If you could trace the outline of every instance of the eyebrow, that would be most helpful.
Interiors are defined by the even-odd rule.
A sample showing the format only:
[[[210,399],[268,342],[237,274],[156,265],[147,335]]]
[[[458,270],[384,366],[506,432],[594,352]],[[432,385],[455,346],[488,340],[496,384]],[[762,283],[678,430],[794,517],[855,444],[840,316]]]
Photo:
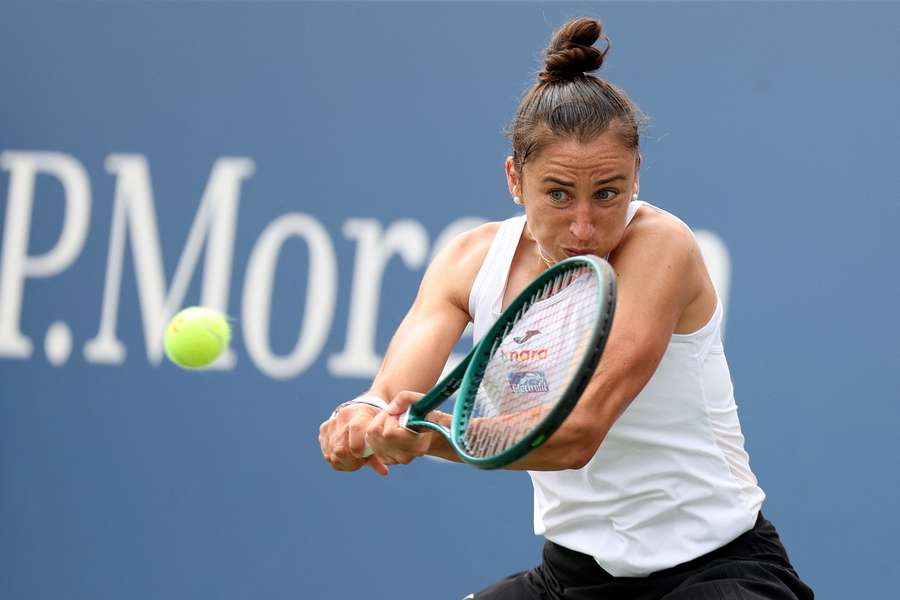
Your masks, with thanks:
[[[549,182],[558,184],[567,187],[575,187],[575,183],[558,179],[551,176],[543,178],[542,182],[545,183]],[[597,186],[602,185],[619,180],[626,180],[628,177],[617,175],[604,179],[595,181],[592,185]]]

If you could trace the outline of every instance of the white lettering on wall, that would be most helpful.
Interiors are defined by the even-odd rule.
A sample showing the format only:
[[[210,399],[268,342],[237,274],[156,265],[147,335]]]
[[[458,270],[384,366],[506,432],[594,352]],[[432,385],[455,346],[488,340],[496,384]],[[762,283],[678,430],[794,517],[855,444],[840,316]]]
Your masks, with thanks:
[[[394,254],[399,254],[408,268],[414,270],[423,266],[429,243],[427,233],[422,225],[415,221],[408,220],[398,221],[383,232],[379,221],[372,219],[353,219],[346,221],[343,230],[346,237],[357,241],[350,309],[344,349],[340,353],[329,357],[328,370],[333,376],[372,378],[377,372],[384,357],[375,348],[380,297],[385,267]],[[484,218],[466,217],[451,222],[437,237],[430,256],[430,260],[453,238],[484,223]],[[453,354],[447,362],[452,366],[462,359],[463,355]],[[464,335],[471,336],[471,328],[467,328]]]
[[[65,154],[53,152],[8,151],[0,153],[0,168],[10,171],[10,179],[2,247],[0,257],[0,356],[27,359],[32,355],[33,343],[19,330],[25,279],[50,277],[63,271],[73,263],[83,248],[90,220],[91,204],[90,182],[85,170],[78,160]],[[34,200],[35,179],[39,173],[53,176],[62,183],[65,201],[65,214],[61,233],[55,245],[43,255],[27,256]],[[70,331],[65,324],[58,323],[50,340],[62,340],[50,345],[64,349],[62,344]]]
[[[328,361],[328,372],[336,376],[369,377],[378,371],[382,358],[375,350],[376,331],[379,309],[379,302],[385,268],[393,255],[399,254],[407,268],[414,270],[423,266],[429,245],[428,235],[423,226],[416,221],[406,220],[395,222],[384,231],[376,219],[350,219],[344,223],[343,230],[345,237],[356,240],[356,252],[347,331],[344,349],[338,354],[331,356]]]
[[[228,312],[241,182],[254,174],[254,162],[248,158],[220,158],[214,163],[170,283],[166,280],[149,167],[143,155],[113,154],[106,159],[106,168],[116,179],[99,329],[95,337],[84,343],[83,353],[89,363],[120,364],[126,359],[126,345],[116,336],[126,244],[130,241],[148,363],[156,366],[162,359],[162,331],[167,320],[182,305],[205,247],[200,304]],[[267,225],[252,249],[243,284],[241,306],[242,342],[254,365],[270,377],[283,380],[299,375],[316,363],[331,332],[338,291],[338,265],[330,233],[311,215],[290,212]],[[57,152],[9,151],[0,153],[0,168],[10,173],[0,261],[0,357],[30,359],[35,345],[20,329],[27,278],[48,278],[67,270],[82,253],[91,220],[91,185],[84,167],[73,157]],[[424,267],[451,239],[485,222],[479,217],[463,217],[448,224],[430,245],[427,230],[417,220],[403,219],[387,225],[373,218],[349,218],[342,226],[343,237],[355,243],[351,282],[344,347],[327,359],[326,370],[334,377],[372,378],[379,370],[383,349],[377,347],[382,292],[390,263],[396,257],[419,278]],[[305,303],[295,346],[287,356],[275,355],[270,345],[271,308],[277,264],[284,244],[291,238],[301,238],[309,248],[308,270],[296,269],[308,278]],[[35,188],[38,175],[52,177],[63,185],[65,209],[61,233],[51,249],[39,255],[27,255],[36,201]],[[728,249],[720,235],[700,229],[695,235],[726,312],[729,300],[731,265]],[[68,360],[74,342],[68,324],[51,318],[43,349],[51,365],[60,366]],[[233,368],[237,358],[231,349],[212,366],[219,369]],[[455,352],[447,362],[449,369],[464,355]],[[471,338],[470,327],[463,336]]]
[[[126,237],[131,240],[147,356],[151,364],[158,365],[162,357],[162,337],[165,325],[183,301],[206,239],[207,246],[200,304],[227,312],[230,278],[241,181],[254,173],[254,162],[246,158],[220,158],[214,164],[170,287],[166,287],[159,234],[147,161],[143,155],[113,154],[106,159],[106,170],[117,176],[100,326],[97,335],[84,345],[84,355],[92,363],[120,364],[125,360],[126,347],[116,336],[117,321]],[[215,368],[231,368],[235,362],[234,351],[230,350],[216,361]]]
[[[243,342],[253,362],[262,372],[276,379],[288,379],[305,371],[317,358],[328,337],[333,319],[337,288],[337,262],[333,246],[327,231],[315,218],[304,214],[290,213],[280,217],[268,225],[258,239],[250,255],[243,289],[242,308]],[[303,238],[309,247],[309,264],[306,297],[300,333],[294,349],[286,356],[276,356],[271,350],[269,335],[271,303],[275,271],[282,246],[291,237]]]

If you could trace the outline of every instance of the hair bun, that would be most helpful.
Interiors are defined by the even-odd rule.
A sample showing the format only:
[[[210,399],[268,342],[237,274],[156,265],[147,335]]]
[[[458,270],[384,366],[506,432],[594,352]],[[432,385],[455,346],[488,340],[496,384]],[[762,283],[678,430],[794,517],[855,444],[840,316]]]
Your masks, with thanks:
[[[542,82],[568,81],[587,72],[599,69],[602,65],[610,46],[609,39],[602,33],[602,24],[599,20],[583,17],[568,22],[555,33],[549,46],[546,51],[544,70],[538,74],[538,79]],[[601,50],[593,46],[601,37],[607,46]]]

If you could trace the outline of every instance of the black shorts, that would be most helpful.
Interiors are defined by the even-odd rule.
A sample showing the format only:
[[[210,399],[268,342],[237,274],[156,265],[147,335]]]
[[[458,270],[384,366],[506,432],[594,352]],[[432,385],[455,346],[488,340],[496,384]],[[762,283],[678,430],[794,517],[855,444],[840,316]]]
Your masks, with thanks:
[[[774,600],[805,600],[814,598],[813,591],[802,581],[790,563],[785,550],[773,525],[760,514],[753,528],[719,549],[686,563],[642,577],[614,577],[600,567],[592,557],[547,541],[544,547],[542,564],[530,570],[512,575],[469,597],[475,600]]]

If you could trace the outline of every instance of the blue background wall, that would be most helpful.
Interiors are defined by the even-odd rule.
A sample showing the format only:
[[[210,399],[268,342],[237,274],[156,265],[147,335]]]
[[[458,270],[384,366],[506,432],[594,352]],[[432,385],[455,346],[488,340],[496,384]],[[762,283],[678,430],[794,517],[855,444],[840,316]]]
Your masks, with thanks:
[[[458,217],[504,218],[514,213],[501,171],[508,145],[502,134],[521,93],[530,85],[551,32],[569,18],[585,14],[603,17],[614,48],[601,74],[626,89],[652,119],[645,137],[641,196],[722,238],[732,260],[727,347],[753,467],[769,496],[763,509],[779,528],[797,568],[823,598],[888,598],[895,587],[898,483],[898,313],[898,154],[900,150],[900,5],[893,3],[667,3],[376,3],[0,4],[0,143],[0,231],[7,235],[12,158],[33,151],[64,153],[82,165],[90,181],[89,230],[76,258],[57,275],[25,279],[17,328],[35,344],[30,356],[0,355],[0,597],[20,599],[281,598],[456,598],[538,561],[540,541],[531,534],[531,488],[525,474],[483,472],[424,459],[381,480],[371,470],[350,475],[331,472],[318,451],[317,428],[335,404],[365,389],[367,377],[336,375],[328,364],[345,345],[357,247],[343,226],[351,219],[374,219],[385,228],[404,218],[422,224],[430,243]],[[132,249],[127,245],[115,330],[128,355],[115,365],[88,359],[83,346],[99,332],[117,181],[104,162],[119,152],[142,156],[149,166],[167,286],[171,281],[215,161],[227,156],[251,160],[256,170],[242,181],[227,310],[239,318],[232,369],[197,373],[182,371],[148,353]],[[303,372],[277,379],[247,353],[241,322],[248,259],[268,224],[298,212],[322,224],[336,252],[337,295],[325,345]],[[321,298],[305,313],[310,251],[299,237],[282,246],[271,297],[270,347],[277,356],[291,353],[305,320],[328,312]],[[60,180],[45,174],[35,179],[27,254],[37,256],[54,248],[67,216]],[[425,268],[392,258],[380,289],[375,348],[382,353]],[[44,335],[56,320],[67,324],[74,344],[68,359],[55,366],[44,351]],[[201,301],[202,260],[181,304]]]

